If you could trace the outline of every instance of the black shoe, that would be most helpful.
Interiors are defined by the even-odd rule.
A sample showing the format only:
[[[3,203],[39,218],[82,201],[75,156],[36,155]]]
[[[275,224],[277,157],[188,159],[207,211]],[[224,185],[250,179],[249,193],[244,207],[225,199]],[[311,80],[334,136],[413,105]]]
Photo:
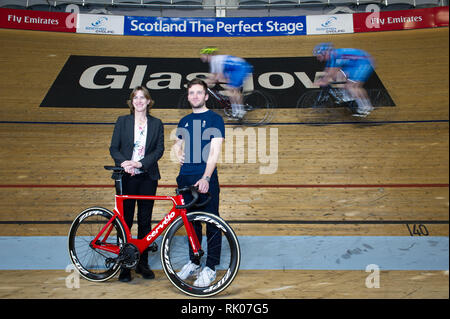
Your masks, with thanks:
[[[154,279],[155,277],[155,275],[153,271],[149,268],[148,264],[141,264],[139,263],[136,267],[136,273],[137,273],[142,275],[144,279]]]
[[[120,273],[119,276],[119,281],[124,282],[129,282],[133,279],[131,277],[131,273],[130,269],[128,269],[122,268]]]

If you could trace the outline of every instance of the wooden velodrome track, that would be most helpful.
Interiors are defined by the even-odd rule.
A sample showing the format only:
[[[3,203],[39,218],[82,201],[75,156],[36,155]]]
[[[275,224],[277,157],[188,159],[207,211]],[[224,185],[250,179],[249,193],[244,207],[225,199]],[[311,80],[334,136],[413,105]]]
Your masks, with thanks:
[[[95,205],[112,208],[114,191],[109,176],[101,167],[111,162],[108,150],[113,125],[50,124],[66,122],[114,123],[118,116],[127,113],[126,109],[90,109],[40,108],[39,104],[70,55],[90,55],[152,57],[196,57],[199,47],[213,43],[227,53],[247,57],[283,57],[310,56],[315,43],[332,40],[337,47],[359,47],[372,53],[377,62],[377,73],[398,106],[376,109],[364,123],[315,126],[302,124],[276,125],[298,121],[294,109],[277,110],[271,127],[278,127],[279,145],[278,172],[271,175],[258,175],[259,164],[220,164],[220,178],[222,186],[221,215],[230,221],[239,236],[410,236],[407,224],[425,224],[430,236],[448,236],[449,200],[448,180],[449,166],[448,143],[449,113],[448,28],[325,36],[254,38],[165,38],[69,34],[0,29],[0,178],[0,236],[66,236],[71,220],[84,208]],[[367,289],[363,283],[368,274],[364,271],[300,270],[242,270],[229,288],[218,297],[225,298],[449,298],[448,271],[381,271],[381,288]],[[104,283],[81,282],[81,289],[67,289],[64,280],[68,274],[62,269],[58,270],[0,270],[0,298],[132,298],[138,294],[145,298],[184,298],[158,270],[156,280],[145,281],[137,275],[131,285],[114,280]],[[174,185],[178,167],[170,159],[172,126],[165,126],[166,152],[160,163],[162,178],[160,185]],[[180,115],[177,110],[154,109],[152,114],[168,123],[178,122]],[[159,220],[169,207],[156,203],[153,220]],[[315,114],[305,113],[301,122],[322,121]],[[158,194],[173,193],[173,188],[159,187]],[[337,114],[336,122],[350,121],[348,117]]]

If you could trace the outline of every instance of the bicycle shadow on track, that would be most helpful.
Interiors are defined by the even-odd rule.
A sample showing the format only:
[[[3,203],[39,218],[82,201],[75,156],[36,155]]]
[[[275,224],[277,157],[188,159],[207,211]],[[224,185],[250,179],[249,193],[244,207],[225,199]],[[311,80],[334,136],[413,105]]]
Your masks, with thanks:
[[[361,128],[381,126],[389,123],[378,119],[371,119],[371,114],[366,117],[359,117],[353,116],[351,111],[349,109],[342,107],[334,107],[330,108],[314,109],[314,111],[300,114],[297,115],[298,122],[292,124],[304,125],[311,126],[319,126],[342,125],[353,125]],[[372,113],[376,112],[376,108]]]

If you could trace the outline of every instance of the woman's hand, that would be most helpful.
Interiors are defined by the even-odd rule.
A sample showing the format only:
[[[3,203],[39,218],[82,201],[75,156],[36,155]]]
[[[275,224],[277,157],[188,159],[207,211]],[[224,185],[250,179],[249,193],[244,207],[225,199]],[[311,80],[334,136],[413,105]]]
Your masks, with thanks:
[[[137,169],[142,168],[142,164],[143,163],[130,160],[122,162],[121,167],[124,168],[125,172],[130,174],[132,176],[136,175],[135,174],[135,169]]]

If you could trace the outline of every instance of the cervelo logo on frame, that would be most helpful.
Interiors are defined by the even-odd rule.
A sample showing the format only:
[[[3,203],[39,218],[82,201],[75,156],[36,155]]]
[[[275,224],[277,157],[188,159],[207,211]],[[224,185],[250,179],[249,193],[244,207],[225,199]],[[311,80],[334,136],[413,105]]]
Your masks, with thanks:
[[[176,215],[174,211],[172,211],[164,217],[164,218],[156,228],[146,237],[147,241],[149,241],[155,237],[157,237],[166,226],[172,221],[175,216]]]

